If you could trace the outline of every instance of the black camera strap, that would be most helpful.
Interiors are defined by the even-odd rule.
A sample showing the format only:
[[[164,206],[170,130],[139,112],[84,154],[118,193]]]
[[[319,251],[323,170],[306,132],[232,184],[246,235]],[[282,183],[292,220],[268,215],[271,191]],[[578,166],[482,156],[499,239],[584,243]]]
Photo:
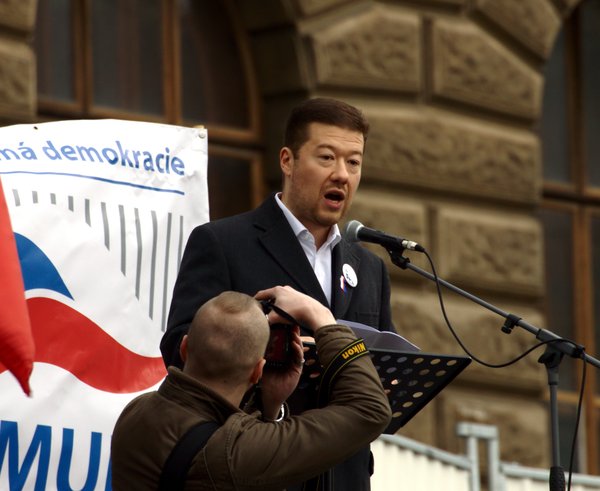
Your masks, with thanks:
[[[205,445],[210,436],[221,426],[213,421],[208,421],[197,424],[191,427],[177,442],[166,460],[160,477],[158,491],[166,491],[183,490],[189,469],[194,458]]]
[[[349,344],[340,350],[323,371],[319,385],[317,399],[318,403],[318,407],[322,407],[326,406],[329,400],[333,382],[338,373],[346,366],[358,358],[368,354],[369,352],[363,339],[359,338]]]
[[[275,299],[272,299],[259,301],[266,316],[271,310],[272,310],[282,317],[288,321],[293,325],[298,325],[301,331],[301,335],[306,335],[313,336],[313,331],[305,325],[296,320],[296,319],[287,312],[282,309],[274,304]]]

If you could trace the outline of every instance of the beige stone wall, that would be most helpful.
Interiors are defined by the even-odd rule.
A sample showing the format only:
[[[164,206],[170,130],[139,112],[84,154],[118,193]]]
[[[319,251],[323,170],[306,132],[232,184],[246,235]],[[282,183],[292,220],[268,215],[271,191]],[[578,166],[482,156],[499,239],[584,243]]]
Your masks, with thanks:
[[[563,19],[580,0],[384,0],[234,0],[250,35],[264,107],[267,174],[273,187],[280,181],[275,156],[280,143],[282,119],[296,100],[319,95],[340,97],[363,108],[372,123],[362,184],[351,216],[370,226],[420,241],[430,252],[440,274],[445,278],[535,325],[544,326],[543,312],[537,307],[544,294],[543,237],[534,213],[540,202],[541,166],[540,144],[533,128],[539,118],[543,82],[541,71]],[[401,431],[405,435],[454,451],[459,450],[453,427],[461,420],[496,424],[500,427],[502,458],[544,467],[549,462],[545,373],[533,354],[515,366],[496,370],[474,364]],[[31,43],[36,7],[36,0],[5,0],[0,3],[0,120],[6,124],[35,118],[35,66]],[[442,319],[432,283],[389,264],[393,285],[392,305],[397,329],[428,352],[461,353]],[[445,296],[448,314],[464,343],[478,356],[494,364],[515,357],[533,342],[531,336],[518,329],[508,337],[500,331],[503,319],[449,293]],[[428,266],[422,256],[408,256],[420,267]]]
[[[357,0],[281,0],[267,22],[256,1],[239,1],[253,40],[265,103],[272,184],[278,186],[275,151],[280,142],[281,118],[296,99],[318,95],[340,97],[361,107],[372,122],[362,182],[351,216],[366,225],[416,240],[430,251],[440,276],[537,326],[545,325],[540,305],[544,295],[543,234],[535,215],[541,199],[541,149],[534,127],[540,116],[543,85],[541,71],[565,15],[576,6],[577,0],[450,0],[365,2]],[[540,350],[510,368],[493,369],[474,363],[400,433],[452,451],[459,451],[453,427],[461,420],[498,424],[503,458],[542,467],[549,463],[546,369],[537,363]],[[392,304],[397,329],[428,352],[458,354],[461,350],[444,323],[433,284],[414,273],[397,268],[388,261],[393,284]],[[532,335],[518,328],[509,336],[500,331],[504,319],[456,295],[445,294],[446,308],[456,331],[470,350],[485,361],[498,364],[516,357],[535,342]],[[424,257],[409,253],[412,263],[426,268]],[[368,246],[387,259],[382,248]]]
[[[36,108],[36,79],[35,58],[31,44],[31,35],[34,27],[37,2],[33,0],[5,0],[0,2],[0,124],[6,124],[33,120]]]

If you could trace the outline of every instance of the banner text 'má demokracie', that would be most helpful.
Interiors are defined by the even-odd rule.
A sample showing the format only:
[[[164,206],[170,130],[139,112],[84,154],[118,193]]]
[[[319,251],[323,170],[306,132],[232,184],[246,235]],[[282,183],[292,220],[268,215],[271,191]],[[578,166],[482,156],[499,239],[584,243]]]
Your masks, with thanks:
[[[20,142],[16,149],[6,148],[0,148],[0,162],[20,160],[36,161],[41,151],[44,155],[42,158],[54,161],[107,164],[163,174],[175,174],[179,176],[185,176],[185,163],[181,158],[171,155],[169,147],[165,147],[164,152],[154,153],[147,150],[132,149],[124,148],[121,142],[116,139],[114,147],[97,148],[93,146],[75,145],[60,145],[48,139],[41,149],[37,150]]]

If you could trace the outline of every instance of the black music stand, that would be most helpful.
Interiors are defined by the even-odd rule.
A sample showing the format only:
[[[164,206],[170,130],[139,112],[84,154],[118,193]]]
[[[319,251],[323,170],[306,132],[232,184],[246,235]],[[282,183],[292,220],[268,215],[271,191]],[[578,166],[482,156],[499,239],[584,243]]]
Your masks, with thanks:
[[[392,411],[392,419],[384,433],[393,434],[404,425],[424,407],[461,372],[468,366],[471,361],[470,357],[460,356],[429,354],[417,351],[386,350],[379,348],[371,348],[367,345],[371,358],[378,373],[389,400]],[[301,380],[299,385],[300,389],[317,392],[322,368],[318,361],[315,344],[305,344],[309,349],[305,354],[305,363]]]
[[[468,366],[471,361],[470,357],[432,354],[417,352],[383,351],[374,348],[371,352],[372,360],[378,372],[392,408],[392,419],[384,433],[393,434],[410,420],[459,374]]]

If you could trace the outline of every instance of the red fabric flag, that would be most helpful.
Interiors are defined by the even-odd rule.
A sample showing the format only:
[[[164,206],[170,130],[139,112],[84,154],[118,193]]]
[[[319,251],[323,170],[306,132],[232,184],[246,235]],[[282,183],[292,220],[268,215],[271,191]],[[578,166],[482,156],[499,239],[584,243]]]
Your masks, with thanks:
[[[34,345],[31,326],[25,296],[24,284],[19,261],[16,245],[5,198],[0,180],[0,362],[16,377],[25,393],[30,396],[29,378],[33,369]]]

